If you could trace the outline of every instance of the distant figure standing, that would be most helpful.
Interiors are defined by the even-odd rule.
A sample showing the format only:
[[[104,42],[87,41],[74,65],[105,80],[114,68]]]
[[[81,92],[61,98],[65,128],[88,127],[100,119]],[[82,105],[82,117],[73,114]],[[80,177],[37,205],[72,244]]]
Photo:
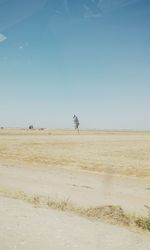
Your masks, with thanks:
[[[79,133],[79,125],[80,125],[78,117],[75,115],[73,117],[75,127],[75,131],[76,129]]]

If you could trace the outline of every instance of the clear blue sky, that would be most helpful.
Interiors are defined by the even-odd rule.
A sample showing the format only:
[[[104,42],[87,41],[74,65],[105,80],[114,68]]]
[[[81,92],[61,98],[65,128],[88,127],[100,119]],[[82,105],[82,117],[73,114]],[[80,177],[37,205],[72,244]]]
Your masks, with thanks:
[[[35,127],[68,128],[73,128],[72,118],[75,113],[79,117],[81,128],[114,129],[133,129],[150,130],[150,12],[150,0],[48,0],[0,0],[0,98],[0,126],[26,127],[32,123]]]

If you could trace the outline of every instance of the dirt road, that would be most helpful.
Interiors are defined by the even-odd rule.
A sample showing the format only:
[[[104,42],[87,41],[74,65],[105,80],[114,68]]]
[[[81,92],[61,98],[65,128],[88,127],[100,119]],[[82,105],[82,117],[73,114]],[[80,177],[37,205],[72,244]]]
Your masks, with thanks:
[[[93,206],[113,205],[117,205],[121,206],[125,210],[138,214],[146,214],[147,210],[144,205],[150,206],[150,184],[149,180],[135,178],[133,177],[125,177],[96,174],[90,172],[82,171],[78,171],[59,169],[47,169],[15,167],[4,166],[0,166],[0,187],[8,188],[12,190],[16,190],[23,191],[30,194],[36,194],[41,195],[48,196],[55,199],[61,200],[68,199],[72,202],[80,206],[88,207]]]
[[[111,225],[97,221],[91,221],[71,213],[44,208],[40,208],[22,201],[0,196],[0,248],[3,250],[42,250],[86,250],[125,250],[127,249],[146,250],[150,249],[149,244],[150,236],[132,232],[125,228]],[[10,190],[12,193],[16,191],[22,191],[30,195],[40,195],[45,196],[59,200],[69,199],[73,203],[83,207],[92,207],[106,205],[120,205],[124,210],[138,214],[144,214],[147,212],[144,205],[150,205],[150,186],[149,181],[135,178],[124,177],[95,174],[90,172],[62,170],[58,169],[46,169],[3,166],[0,166],[0,188]]]
[[[4,198],[0,198],[0,246],[1,250],[77,250],[123,250],[146,250],[150,249],[149,242],[149,236],[139,234],[131,232],[126,229],[98,222],[92,222],[86,219],[73,215],[58,211],[41,208],[36,208],[29,204],[21,201]]]

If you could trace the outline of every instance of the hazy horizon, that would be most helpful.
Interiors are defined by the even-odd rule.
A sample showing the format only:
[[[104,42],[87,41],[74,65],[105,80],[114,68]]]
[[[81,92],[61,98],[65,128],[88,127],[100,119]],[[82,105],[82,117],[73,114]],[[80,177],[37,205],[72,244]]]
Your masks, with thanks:
[[[46,127],[62,129],[73,128],[73,114],[77,115],[80,121],[81,129],[120,130],[150,130],[150,117],[149,112],[150,100],[149,96],[150,90],[150,34],[149,30],[150,24],[150,0],[144,0],[99,0],[24,0],[0,0],[0,107],[0,127],[28,127],[31,123],[36,127]]]
[[[148,132],[149,134],[150,130],[142,129],[144,130],[136,129],[127,129],[127,128],[125,129],[121,128],[123,129],[108,128],[110,129],[100,128],[87,128],[89,127],[85,128],[82,127],[78,130],[83,131],[92,131],[109,132],[134,132],[132,133],[137,132],[142,132],[140,133]],[[58,131],[56,130],[61,131],[74,131],[74,127],[72,127],[74,126],[70,127],[66,128],[68,127],[63,128],[59,127],[56,128],[52,127],[47,127],[33,126],[33,130],[31,131],[42,130],[51,130]],[[28,124],[27,126],[16,127],[14,126],[15,127],[12,126],[0,127],[0,129],[11,130],[28,130],[29,128]]]

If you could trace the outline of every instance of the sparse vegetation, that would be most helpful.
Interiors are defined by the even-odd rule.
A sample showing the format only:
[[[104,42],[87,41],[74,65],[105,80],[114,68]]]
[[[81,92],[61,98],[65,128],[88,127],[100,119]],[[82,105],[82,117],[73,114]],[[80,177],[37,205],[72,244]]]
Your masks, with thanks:
[[[149,206],[145,206],[148,210],[148,216],[146,217],[140,216],[142,217],[135,218],[135,223],[138,227],[143,229],[144,230],[150,231],[150,207]]]
[[[13,191],[6,188],[0,188],[0,196],[16,199],[22,200],[30,203],[36,206],[43,206],[48,208],[60,210],[60,211],[71,212],[77,215],[85,217],[91,219],[104,221],[111,224],[124,226],[127,227],[134,228],[150,232],[150,215],[149,213],[147,217],[138,217],[134,215],[130,214],[126,212],[119,206],[113,206],[111,205],[98,207],[94,207],[86,208],[77,206],[74,204],[68,199],[62,200],[52,199],[49,197],[37,195],[32,195],[25,193],[21,191]]]
[[[0,147],[0,163],[11,165],[44,167],[42,166],[53,167],[87,170],[112,174],[116,174],[143,177],[150,177],[150,158],[149,149],[150,133],[145,132],[118,132],[82,131],[81,130],[80,135],[76,136],[73,131],[61,131],[42,129],[42,131],[38,129],[32,130],[25,129],[19,130],[5,129],[0,131],[0,138],[1,142]],[[26,201],[36,206],[43,206],[49,208],[67,212],[71,212],[77,215],[85,217],[94,220],[101,220],[113,224],[137,229],[150,232],[150,209],[148,206],[148,216],[136,216],[123,210],[121,207],[111,205],[85,208],[73,203],[68,199],[64,200],[59,200],[35,194],[33,195],[16,190],[12,190],[5,188],[0,188],[0,196]]]
[[[138,227],[143,229],[144,230],[150,231],[150,216],[146,217],[144,217],[136,218],[135,223],[137,226]]]
[[[129,217],[120,206],[116,206],[108,205],[109,206],[97,207],[93,208],[89,208],[85,210],[85,214],[89,217],[94,217],[92,218],[100,219],[102,218],[106,221],[108,221],[114,224],[118,224],[125,225],[129,226],[130,224],[130,219]]]
[[[73,131],[50,130],[46,129],[41,131],[38,129],[31,130],[17,129],[5,129],[0,131],[0,162],[6,164],[11,165],[45,167],[54,167],[85,170],[112,174],[116,174],[143,177],[150,177],[150,133],[148,132],[116,132],[94,131],[80,131],[80,135],[76,136]]]

